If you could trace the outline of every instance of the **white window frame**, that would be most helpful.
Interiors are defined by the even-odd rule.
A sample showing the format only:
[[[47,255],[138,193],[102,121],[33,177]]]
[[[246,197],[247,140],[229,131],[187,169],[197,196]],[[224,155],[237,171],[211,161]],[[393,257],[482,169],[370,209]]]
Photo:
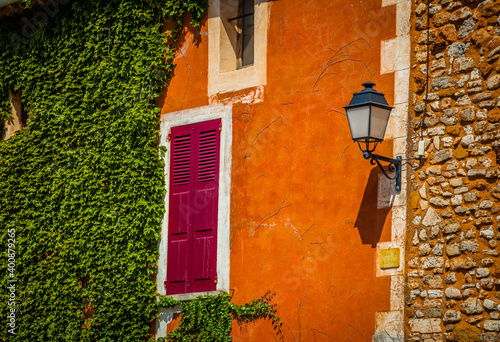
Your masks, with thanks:
[[[230,202],[232,139],[232,104],[225,105],[217,104],[197,108],[162,114],[160,126],[160,145],[167,148],[164,158],[165,166],[164,171],[166,194],[164,198],[165,213],[162,220],[157,273],[157,292],[161,295],[166,295],[164,282],[167,278],[168,230],[170,184],[170,142],[169,137],[172,127],[188,125],[217,119],[221,119],[220,150],[218,207],[217,240],[217,282],[215,291],[180,294],[170,296],[177,300],[189,300],[201,295],[209,295],[229,291],[230,243]],[[173,310],[161,310],[157,325],[157,337],[166,336],[167,325],[176,309]]]
[[[269,5],[268,0],[255,0],[254,11],[254,64],[243,68],[230,71],[224,72],[220,72],[220,59],[221,53],[231,53],[228,51],[221,51],[221,31],[224,27],[221,21],[221,7],[220,0],[209,0],[208,39],[209,48],[208,55],[209,64],[208,71],[208,94],[209,96],[221,93],[231,92],[259,86],[266,84],[267,64],[267,33],[269,22]]]

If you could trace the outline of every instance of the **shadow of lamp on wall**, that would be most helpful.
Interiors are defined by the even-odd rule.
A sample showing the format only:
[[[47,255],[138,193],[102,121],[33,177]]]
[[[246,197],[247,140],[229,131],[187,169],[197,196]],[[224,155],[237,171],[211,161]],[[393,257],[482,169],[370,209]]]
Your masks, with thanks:
[[[356,219],[353,226],[358,230],[361,241],[363,245],[371,245],[372,248],[376,248],[382,237],[384,226],[392,207],[388,206],[378,208],[378,186],[380,171],[375,167],[370,170]]]
[[[366,88],[359,92],[355,92],[349,104],[345,108],[353,141],[357,142],[359,147],[363,154],[363,158],[368,159],[372,165],[377,164],[387,178],[395,181],[395,187],[396,191],[401,191],[401,169],[402,161],[400,156],[394,159],[378,155],[373,153],[379,143],[383,141],[390,114],[393,107],[389,106],[385,98],[384,93],[379,92],[374,89],[375,83],[371,82],[361,84]],[[389,172],[394,172],[394,176],[390,176],[382,166],[381,161],[389,163],[388,168]]]

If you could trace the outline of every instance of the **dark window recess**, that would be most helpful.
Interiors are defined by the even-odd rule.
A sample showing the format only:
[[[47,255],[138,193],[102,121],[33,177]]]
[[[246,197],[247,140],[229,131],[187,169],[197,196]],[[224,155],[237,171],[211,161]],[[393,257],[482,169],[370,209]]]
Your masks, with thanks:
[[[236,25],[238,34],[237,41],[237,68],[241,68],[250,65],[254,64],[254,0],[239,0],[238,17],[230,18],[229,21],[237,21]]]

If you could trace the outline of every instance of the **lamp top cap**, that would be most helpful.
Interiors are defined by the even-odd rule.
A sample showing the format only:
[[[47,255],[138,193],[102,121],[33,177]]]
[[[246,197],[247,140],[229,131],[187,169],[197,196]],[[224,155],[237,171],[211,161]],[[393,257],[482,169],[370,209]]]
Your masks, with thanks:
[[[377,93],[383,95],[385,94],[374,89],[374,86],[377,85],[373,82],[369,81],[362,84],[362,87],[363,85],[365,89],[362,90],[357,93],[364,93],[368,92]]]
[[[373,88],[376,84],[370,81],[366,82],[361,85],[364,86],[366,88]]]
[[[385,98],[384,93],[378,91],[373,88],[376,84],[372,82],[366,82],[361,85],[365,87],[363,90],[354,93],[349,105],[344,107],[345,109],[362,106],[372,105],[388,109],[392,109],[394,107],[389,106]]]

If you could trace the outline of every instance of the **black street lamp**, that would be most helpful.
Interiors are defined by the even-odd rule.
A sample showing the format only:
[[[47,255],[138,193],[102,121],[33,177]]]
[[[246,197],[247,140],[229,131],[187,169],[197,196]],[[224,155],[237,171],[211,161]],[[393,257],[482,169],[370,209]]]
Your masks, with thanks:
[[[357,142],[360,149],[363,153],[363,157],[370,160],[372,166],[376,163],[388,179],[395,179],[396,183],[396,191],[401,191],[401,156],[394,159],[371,153],[375,150],[378,143],[383,141],[390,114],[393,107],[389,106],[383,93],[378,92],[374,89],[375,83],[371,82],[361,84],[366,88],[361,91],[354,93],[349,105],[344,107],[346,111],[350,129],[353,141]],[[388,175],[379,161],[389,162],[388,170],[396,174],[392,177]]]

